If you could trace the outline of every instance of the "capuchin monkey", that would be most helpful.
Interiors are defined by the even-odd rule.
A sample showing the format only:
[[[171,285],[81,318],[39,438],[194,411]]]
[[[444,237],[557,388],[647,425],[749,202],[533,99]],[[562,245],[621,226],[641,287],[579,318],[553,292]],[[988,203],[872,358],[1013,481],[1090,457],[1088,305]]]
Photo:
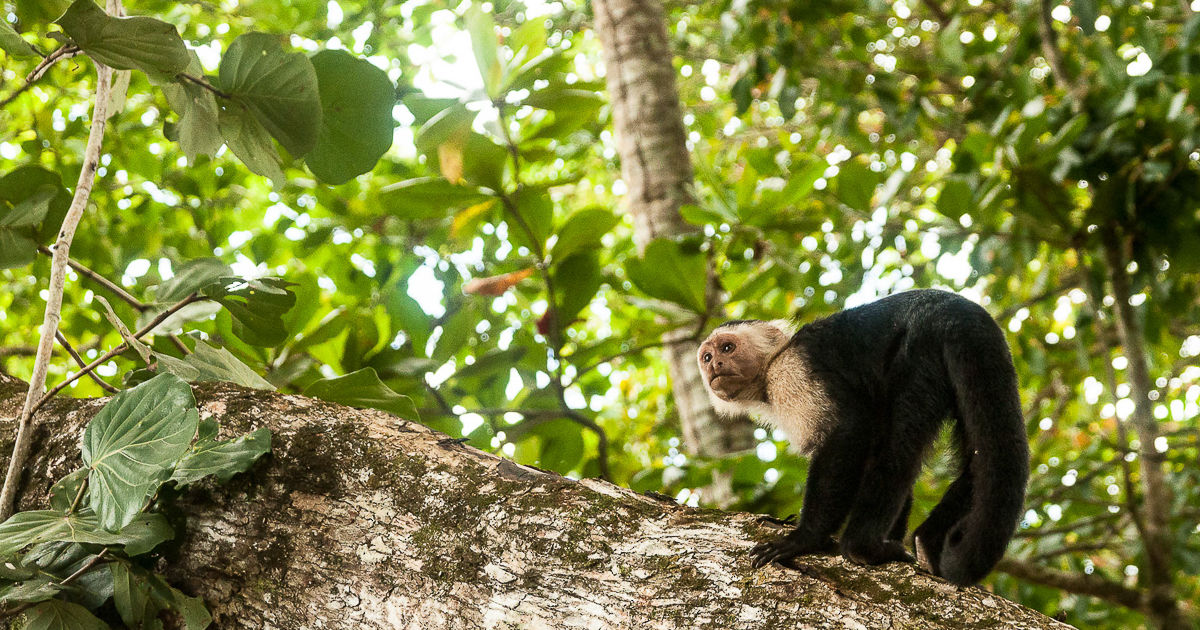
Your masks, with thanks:
[[[787,566],[799,555],[837,550],[833,536],[845,522],[839,550],[849,561],[866,564],[913,560],[903,545],[914,485],[924,456],[946,419],[953,419],[961,473],[913,536],[918,563],[928,571],[961,586],[977,583],[999,562],[1023,512],[1029,454],[1012,359],[1001,330],[984,309],[961,296],[936,290],[917,290],[901,293],[815,321],[795,331],[786,321],[732,320],[715,329],[699,348],[698,362],[715,409],[726,416],[756,412],[762,420],[786,433],[793,448],[811,458],[802,509],[795,529],[777,540],[756,546],[751,552],[755,569],[773,562]]]

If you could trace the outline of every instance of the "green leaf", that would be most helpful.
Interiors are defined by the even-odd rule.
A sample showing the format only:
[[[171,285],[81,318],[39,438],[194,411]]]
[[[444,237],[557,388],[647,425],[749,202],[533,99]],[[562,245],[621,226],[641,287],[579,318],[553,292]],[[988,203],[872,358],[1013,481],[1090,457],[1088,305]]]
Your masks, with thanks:
[[[602,95],[594,91],[555,85],[531,93],[521,102],[525,105],[553,111],[595,111],[605,104],[606,100]]]
[[[215,96],[211,91],[188,80],[174,80],[163,84],[161,88],[169,104],[179,117],[175,127],[178,142],[188,159],[189,163],[194,163],[198,155],[214,156],[224,142],[219,125],[219,110]],[[189,51],[190,62],[185,71],[189,76],[204,79],[204,72],[197,55],[194,51]]]
[[[170,479],[181,486],[195,482],[209,475],[215,475],[222,484],[235,475],[248,469],[260,457],[271,450],[271,430],[262,428],[232,440],[220,441],[211,438],[198,440],[191,450],[177,465]]]
[[[511,216],[513,211],[506,208],[505,216],[509,220],[511,237],[514,243],[528,247],[532,250],[539,251],[549,236],[553,226],[553,205],[547,190],[537,187],[523,187],[511,196],[512,202],[519,219],[515,219]]]
[[[316,146],[306,157],[306,163],[311,171],[326,183],[339,184],[371,170],[379,159],[392,146],[394,121],[392,111],[395,101],[395,87],[385,72],[366,61],[341,50],[326,50],[318,53],[311,59],[318,81],[322,110],[322,122]]]
[[[246,33],[235,39],[223,56],[219,68],[219,80],[221,89],[232,96],[236,104],[240,105],[294,156],[304,155],[313,149],[320,133],[322,110],[316,73],[311,62],[301,53],[288,53],[283,50],[278,36],[262,33]]]
[[[364,368],[346,375],[317,381],[308,386],[304,391],[305,395],[336,403],[359,408],[372,408],[382,410],[407,420],[419,421],[419,415],[413,402],[409,397],[397,393],[382,382],[373,368]]]
[[[477,4],[473,4],[467,11],[465,17],[467,29],[470,34],[473,53],[482,78],[485,91],[491,99],[497,98],[502,92],[504,70],[499,60],[498,49],[498,42],[494,21],[491,15],[482,11]]]
[[[549,422],[539,425],[530,432],[541,438],[540,443],[539,464],[548,469],[565,474],[570,472],[578,466],[583,456],[584,450],[584,440],[582,434],[582,428],[577,424],[568,420],[563,419]]]
[[[136,572],[123,562],[115,562],[110,565],[110,570],[114,584],[113,601],[115,607],[123,622],[130,628],[141,628],[146,620],[156,618],[160,608],[150,595],[149,588],[144,578],[144,574],[140,570]]]
[[[641,290],[652,297],[676,303],[696,313],[705,313],[705,294],[707,278],[707,265],[703,252],[669,239],[656,239],[647,245],[643,258],[630,258],[626,263],[626,271],[631,281]]]
[[[27,546],[48,542],[64,541],[88,544],[113,545],[125,545],[128,555],[138,555],[152,549],[160,543],[173,537],[173,530],[161,514],[140,514],[118,532],[111,532],[101,528],[99,518],[89,509],[66,515],[60,512],[48,510],[19,512],[0,524],[0,556],[8,556]]]
[[[882,179],[882,174],[873,171],[866,165],[856,160],[850,160],[839,165],[839,172],[836,178],[838,198],[849,207],[862,212],[870,212],[870,203],[876,188]]]
[[[235,277],[223,277],[201,289],[203,294],[221,304],[233,317],[233,332],[240,339],[248,344],[260,346],[276,346],[287,340],[287,333],[281,317],[295,304],[295,294],[286,289],[291,283],[279,278],[266,277],[255,280],[246,280]]]
[[[0,268],[24,267],[35,259],[37,244],[50,241],[55,235],[70,204],[71,196],[62,185],[58,174],[36,166],[26,166],[14,170],[0,178]]]
[[[76,0],[56,22],[71,40],[92,58],[113,68],[122,70],[137,69],[151,75],[172,76],[186,69],[190,60],[189,51],[173,25],[163,21],[143,16],[123,18],[111,17],[91,0]]]
[[[937,208],[938,212],[957,221],[962,215],[969,212],[972,198],[972,191],[968,183],[963,179],[951,176],[946,179],[937,199]]]
[[[232,267],[215,258],[197,258],[185,262],[177,266],[174,271],[175,275],[170,279],[160,284],[156,290],[156,301],[165,305],[169,305],[178,302],[194,292],[198,292],[204,287],[223,277],[232,275]]]
[[[558,320],[560,326],[565,328],[574,320],[581,310],[589,304],[600,288],[603,279],[596,250],[577,252],[554,265],[553,270],[556,285],[559,289]]]
[[[95,617],[85,608],[80,605],[59,600],[49,600],[38,604],[25,613],[27,621],[22,630],[109,630],[109,626]]]
[[[577,251],[594,248],[600,244],[601,238],[620,222],[621,218],[604,208],[586,208],[573,213],[557,232],[557,239],[551,251],[552,258],[556,260],[564,260]]]
[[[91,505],[99,515],[101,526],[110,531],[119,530],[131,521],[143,508],[148,498],[170,474],[171,467],[187,450],[196,432],[199,418],[190,386],[174,375],[162,374],[136,387],[117,394],[85,428],[81,450],[84,462],[89,468],[89,496]]]
[[[50,504],[52,508],[65,513],[70,507],[78,493],[79,489],[89,472],[89,468],[80,468],[61,479],[52,486],[50,491],[51,495]],[[86,507],[88,497],[84,496],[80,502],[80,506]]]
[[[22,566],[35,568],[42,573],[61,580],[75,574],[97,558],[97,554],[90,551],[77,542],[55,541],[40,544],[32,548],[22,559]],[[95,609],[102,605],[113,594],[113,586],[110,573],[102,567],[93,564],[92,568],[75,578],[67,590],[67,598],[90,609]]]
[[[455,371],[454,379],[485,378],[502,374],[508,374],[509,370],[529,351],[526,346],[514,346],[504,350],[494,350],[477,357],[476,361]],[[437,365],[428,365],[431,367],[436,370]]]
[[[276,389],[252,369],[227,350],[209,345],[198,339],[192,353],[180,359],[157,352],[153,353],[162,369],[178,376],[188,382],[228,382],[250,388],[271,391]]]
[[[62,591],[63,587],[57,584],[58,579],[50,576],[38,575],[0,588],[0,606],[7,609],[12,608],[19,604],[45,601],[53,598]]]
[[[380,193],[380,200],[388,212],[396,216],[407,219],[420,219],[438,216],[447,216],[456,210],[489,200],[493,198],[475,187],[456,185],[439,176],[406,180],[383,188]]]
[[[222,138],[232,152],[254,173],[267,177],[279,188],[287,181],[281,167],[281,159],[265,128],[249,111],[234,103],[222,108],[218,115],[218,125]]]
[[[417,150],[423,153],[428,153],[436,150],[441,145],[455,137],[459,137],[470,130],[477,113],[468,109],[464,103],[456,102],[450,106],[440,111],[434,115],[417,130],[414,141]]]
[[[507,150],[487,137],[471,130],[467,135],[463,153],[463,179],[469,183],[487,187],[492,190],[500,190],[503,186],[503,175],[509,162],[510,156]]]
[[[37,54],[30,44],[24,40],[6,20],[0,18],[0,48],[13,57],[25,57],[34,56]]]

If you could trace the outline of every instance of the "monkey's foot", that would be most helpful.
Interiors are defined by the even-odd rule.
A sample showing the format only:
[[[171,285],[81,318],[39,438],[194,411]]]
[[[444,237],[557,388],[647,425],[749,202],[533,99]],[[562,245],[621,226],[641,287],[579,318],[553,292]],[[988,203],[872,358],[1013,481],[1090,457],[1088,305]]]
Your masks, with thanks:
[[[759,515],[757,519],[759,523],[769,523],[778,525],[795,526],[798,518],[798,514],[792,514],[783,518],[779,518],[769,515]]]
[[[751,549],[752,568],[758,569],[769,564],[777,564],[794,568],[792,561],[796,556],[830,552],[836,550],[836,544],[831,536],[814,536],[802,533],[798,531],[794,531],[773,541],[762,543]]]
[[[915,562],[915,558],[907,552],[903,544],[896,540],[876,541],[852,541],[844,538],[842,546],[842,555],[849,561],[857,564],[874,565],[892,562]]]

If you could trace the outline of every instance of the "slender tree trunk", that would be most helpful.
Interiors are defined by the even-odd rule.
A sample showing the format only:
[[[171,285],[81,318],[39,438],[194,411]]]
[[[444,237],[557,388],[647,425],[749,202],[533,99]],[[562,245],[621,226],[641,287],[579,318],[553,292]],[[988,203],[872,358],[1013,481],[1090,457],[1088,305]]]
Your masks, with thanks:
[[[752,572],[746,555],[750,545],[777,532],[750,515],[687,508],[596,480],[575,481],[519,465],[445,439],[445,435],[381,412],[351,409],[311,399],[210,384],[196,388],[201,415],[220,421],[223,438],[263,426],[273,429],[273,452],[226,485],[201,484],[177,499],[180,528],[159,566],[175,586],[204,598],[214,615],[213,628],[442,629],[642,629],[887,628],[960,629],[965,627],[1059,629],[1069,627],[977,588],[960,589],[902,563],[873,568],[853,566],[834,556],[805,557],[801,572],[772,567]],[[50,483],[79,466],[78,434],[105,400],[54,399],[44,409],[34,433],[30,471],[19,496],[22,509],[44,507]],[[11,443],[23,385],[0,375],[0,443]]]
[[[1184,630],[1193,627],[1184,617],[1177,600],[1172,573],[1172,544],[1168,522],[1171,506],[1170,489],[1165,479],[1163,454],[1158,451],[1156,443],[1160,435],[1158,424],[1153,416],[1151,392],[1155,389],[1150,375],[1142,328],[1130,300],[1131,292],[1124,246],[1116,235],[1110,231],[1105,240],[1105,250],[1112,286],[1118,334],[1128,363],[1128,375],[1134,409],[1129,419],[1139,440],[1138,456],[1144,495],[1142,509],[1147,570],[1144,579],[1147,590],[1146,612],[1156,626],[1165,630]]]
[[[596,17],[596,30],[603,44],[607,85],[613,107],[613,117],[624,182],[627,186],[627,206],[634,219],[634,238],[640,254],[653,239],[690,233],[697,229],[683,221],[679,211],[681,203],[688,198],[693,175],[676,85],[674,68],[661,5],[658,0],[596,0],[592,4]],[[747,419],[719,420],[709,403],[694,356],[699,344],[691,338],[694,330],[677,330],[664,336],[670,343],[664,350],[670,373],[675,402],[680,418],[686,447],[691,454],[713,456],[753,446],[752,425]],[[711,282],[712,312],[719,312],[718,287]]]

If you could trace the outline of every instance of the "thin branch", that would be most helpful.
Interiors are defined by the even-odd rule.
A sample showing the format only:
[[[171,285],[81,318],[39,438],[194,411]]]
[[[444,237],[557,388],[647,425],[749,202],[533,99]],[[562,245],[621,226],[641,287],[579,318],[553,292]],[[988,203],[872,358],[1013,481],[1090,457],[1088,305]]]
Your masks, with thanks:
[[[56,338],[61,346],[66,350],[71,357],[81,368],[86,366],[86,362],[71,345],[62,333],[60,329],[55,332]],[[93,372],[88,372],[88,374],[101,388],[110,393],[118,393],[120,390],[101,379]]]
[[[32,72],[26,77],[25,82],[11,94],[0,101],[0,108],[5,107],[30,88],[45,75],[53,64],[60,60],[71,58],[83,52],[75,45],[63,45],[46,56]]]
[[[150,308],[148,304],[143,303],[124,289],[98,273],[72,259],[68,259],[68,265],[79,274],[98,284],[140,312],[144,311]],[[53,251],[45,246],[39,246],[38,251],[47,256],[53,256]]]
[[[65,380],[52,388],[34,405],[33,410],[37,410],[56,394],[86,373],[95,369],[100,365],[123,352],[130,347],[123,341],[122,343],[105,353],[81,369],[81,371],[70,376]],[[193,293],[161,313],[151,321],[132,335],[134,339],[139,339],[147,334],[172,315],[186,306],[196,302],[203,301],[209,299]]]
[[[1053,20],[1052,16],[1053,4],[1052,0],[1040,0],[1038,20],[1038,29],[1043,54],[1051,68],[1055,78],[1065,89],[1071,98],[1073,110],[1078,111],[1082,105],[1082,93],[1080,87],[1076,84],[1068,73],[1062,54],[1058,47],[1058,39],[1053,27]]]
[[[97,77],[90,132],[83,156],[82,167],[71,204],[64,219],[55,244],[40,343],[24,405],[18,421],[17,435],[0,498],[0,520],[7,519],[13,512],[18,482],[28,457],[31,439],[31,421],[38,395],[44,387],[59,322],[70,246],[90,195],[99,161],[110,99],[112,70],[103,64],[96,62]]]
[[[1014,577],[1030,582],[1063,590],[1071,593],[1090,596],[1138,611],[1144,610],[1141,592],[1095,574],[1084,574],[1065,572],[1044,567],[1023,561],[1005,558],[997,565],[997,569]]]
[[[36,356],[37,348],[33,346],[9,346],[7,347],[0,347],[0,359],[15,356]]]

